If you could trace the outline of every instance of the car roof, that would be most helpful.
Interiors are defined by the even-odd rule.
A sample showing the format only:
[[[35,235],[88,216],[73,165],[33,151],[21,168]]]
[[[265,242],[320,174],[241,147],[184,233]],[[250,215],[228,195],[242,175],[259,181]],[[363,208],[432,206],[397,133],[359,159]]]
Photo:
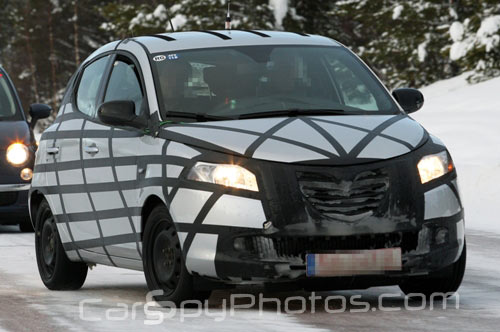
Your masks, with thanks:
[[[341,46],[341,44],[330,38],[322,36],[300,33],[277,31],[251,30],[207,30],[203,31],[195,31],[167,33],[129,38],[122,41],[114,41],[102,47],[92,54],[86,61],[90,60],[102,53],[114,50],[119,43],[125,43],[131,40],[141,43],[148,52],[152,54],[193,49],[239,46],[276,45],[294,45],[317,46]]]

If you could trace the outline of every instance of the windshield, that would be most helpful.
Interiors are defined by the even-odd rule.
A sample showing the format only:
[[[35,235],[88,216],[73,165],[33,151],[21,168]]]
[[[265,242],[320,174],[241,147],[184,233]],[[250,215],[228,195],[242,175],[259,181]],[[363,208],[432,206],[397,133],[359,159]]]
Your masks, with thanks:
[[[0,70],[0,121],[9,120],[20,120],[22,119],[18,111],[18,105],[17,100],[14,95],[11,89],[10,84],[5,74]]]
[[[227,118],[231,119],[267,116],[271,114],[286,115],[287,111],[303,114],[312,113],[319,114],[323,111],[351,114],[396,114],[400,112],[386,90],[362,62],[347,50],[341,47],[295,46],[251,46],[190,50],[154,55],[158,92],[161,102],[160,107],[164,117],[179,117],[183,114],[211,117]]]

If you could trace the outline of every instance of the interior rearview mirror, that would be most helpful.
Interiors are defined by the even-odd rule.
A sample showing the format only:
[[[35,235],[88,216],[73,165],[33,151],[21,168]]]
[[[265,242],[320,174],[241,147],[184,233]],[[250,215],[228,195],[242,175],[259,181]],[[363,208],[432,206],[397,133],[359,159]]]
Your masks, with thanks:
[[[410,88],[398,88],[392,92],[392,94],[396,100],[404,110],[404,111],[408,113],[412,113],[417,111],[423,106],[424,102],[424,96],[419,90]]]
[[[147,121],[143,118],[136,115],[135,110],[135,103],[132,101],[109,101],[111,102],[106,102],[101,105],[98,110],[98,116],[101,121],[106,124],[113,126],[128,126],[140,129],[147,127]]]
[[[43,119],[49,117],[52,111],[52,110],[51,106],[44,104],[31,104],[29,110],[29,114],[31,117],[30,127],[33,128],[35,127],[36,123],[39,119]]]

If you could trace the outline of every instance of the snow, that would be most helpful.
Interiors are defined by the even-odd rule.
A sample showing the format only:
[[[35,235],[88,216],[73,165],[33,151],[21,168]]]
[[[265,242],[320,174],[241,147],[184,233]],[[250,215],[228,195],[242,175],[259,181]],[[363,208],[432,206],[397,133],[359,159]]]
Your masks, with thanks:
[[[453,41],[450,50],[450,60],[455,61],[465,56],[474,46],[475,41],[473,36],[469,36],[464,39],[465,27],[461,22],[456,21],[452,23],[449,30],[450,36]]]
[[[135,17],[131,19],[129,27],[130,30],[134,30],[133,29],[136,25],[140,25],[145,19],[145,17],[144,13],[140,12],[135,16]]]
[[[481,44],[486,46],[486,52],[490,52],[499,45],[500,39],[500,35],[497,33],[500,29],[500,15],[494,15],[496,16],[491,16],[484,19],[481,23],[481,25],[476,34],[478,39]]]
[[[140,272],[101,266],[90,271],[84,287],[78,291],[48,291],[39,279],[36,262],[33,234],[22,234],[15,231],[15,227],[0,227],[0,297],[0,331],[208,331],[228,332],[243,331],[311,332],[316,331],[385,331],[389,332],[450,331],[497,331],[498,319],[500,312],[499,291],[500,277],[500,236],[467,230],[468,256],[467,268],[463,284],[459,290],[460,308],[456,310],[452,299],[444,311],[437,302],[435,308],[416,311],[404,308],[405,302],[403,296],[385,298],[383,302],[385,307],[395,310],[387,311],[355,312],[362,307],[349,299],[366,302],[371,308],[379,307],[380,294],[402,294],[396,286],[371,288],[367,290],[339,291],[317,294],[323,296],[346,296],[346,312],[333,314],[325,311],[325,301],[318,301],[315,312],[309,309],[304,314],[280,315],[271,307],[259,314],[258,309],[236,310],[233,316],[229,316],[229,307],[225,321],[214,320],[224,315],[222,299],[226,299],[231,291],[215,291],[210,300],[209,314],[204,312],[200,317],[187,316],[193,314],[193,309],[184,309],[171,318],[165,310],[165,321],[160,325],[146,325],[157,319],[157,315],[146,317],[143,306],[147,289],[144,275]],[[303,292],[286,292],[276,293],[264,292],[265,297],[277,296],[281,298],[299,295],[311,296]],[[82,321],[79,303],[83,300],[91,301],[82,306],[84,318],[98,321]],[[339,309],[339,302],[332,302],[329,309]],[[410,303],[411,307],[418,307],[420,303]],[[106,320],[106,314],[115,320]],[[116,320],[126,315],[128,319]],[[136,317],[133,311],[135,303]]]
[[[276,21],[276,27],[281,29],[283,28],[282,24],[283,20],[286,16],[288,11],[288,0],[269,0],[269,5],[273,8],[274,12],[274,16]]]
[[[6,326],[2,320],[11,312],[39,312],[39,331],[194,331],[234,331],[251,332],[256,331],[279,332],[302,331],[300,332],[327,331],[301,322],[299,318],[288,314],[279,314],[271,310],[260,313],[256,310],[236,309],[233,316],[219,305],[213,307],[197,316],[195,309],[178,309],[173,316],[169,311],[151,307],[149,311],[154,311],[154,315],[146,315],[144,308],[147,290],[144,274],[140,272],[98,265],[89,273],[83,289],[79,291],[53,292],[44,287],[38,274],[34,246],[34,238],[32,234],[17,234],[6,227],[0,225],[0,255],[2,262],[0,270],[0,332]],[[26,331],[33,330],[26,327],[32,318],[26,313],[26,322],[19,322]],[[164,313],[165,319],[161,325],[148,325],[148,323],[158,323],[160,313]],[[14,297],[16,308],[8,307],[10,297]],[[226,294],[218,292],[212,298],[225,298]],[[84,300],[92,301],[81,306],[80,302]],[[223,321],[215,321],[217,317],[226,317]],[[137,310],[134,318],[132,310]],[[106,319],[108,313],[112,319]],[[117,319],[124,316],[127,319]],[[83,321],[82,316],[88,321]]]
[[[402,11],[403,11],[404,7],[403,5],[397,5],[393,10],[392,19],[394,20],[398,19],[401,15]]]
[[[500,30],[500,15],[494,15],[496,16],[491,16],[486,18],[483,20],[479,29],[476,34],[481,37],[482,36],[492,35],[493,34]]]
[[[465,214],[467,228],[500,233],[500,222],[498,218],[498,205],[500,201],[500,94],[500,77],[470,86],[465,79],[471,74],[466,73],[460,76],[448,80],[440,81],[422,89],[425,99],[424,107],[418,112],[414,116],[428,131],[437,136],[446,144],[454,160],[458,173]]]
[[[417,48],[417,53],[419,62],[424,62],[427,56],[427,46],[431,38],[429,33],[426,33],[425,36],[425,41],[419,44]]]
[[[162,4],[161,4],[157,6],[158,7],[154,10],[153,15],[154,17],[160,20],[166,20],[168,16],[166,7]]]
[[[454,61],[458,60],[463,57],[472,49],[474,45],[474,41],[470,37],[466,39],[466,40],[453,43],[450,49],[450,58],[453,62]]]
[[[172,25],[173,25],[175,30],[177,30],[181,28],[186,24],[187,20],[186,16],[181,14],[178,14],[172,18]]]
[[[464,27],[462,23],[456,21],[451,24],[449,31],[451,37],[454,42],[458,42],[462,40],[464,33]]]
[[[475,48],[483,46],[485,47],[486,52],[490,52],[498,48],[500,44],[500,15],[493,15],[483,19],[479,28],[476,33],[465,32],[469,24],[469,20],[465,19],[464,23],[458,22],[453,22],[449,30],[450,36],[454,43],[452,45],[450,49],[450,59],[455,61],[467,55],[468,52]]]
[[[427,57],[427,51],[426,49],[428,42],[424,42],[424,43],[419,44],[417,50],[418,54],[418,58],[419,62],[424,62],[426,57]]]
[[[455,10],[451,5],[449,8],[449,13],[450,17],[455,18],[453,19],[458,19],[458,15]]]
[[[18,75],[18,79],[22,80],[28,78],[31,74],[31,73],[28,69],[24,69],[22,73]]]

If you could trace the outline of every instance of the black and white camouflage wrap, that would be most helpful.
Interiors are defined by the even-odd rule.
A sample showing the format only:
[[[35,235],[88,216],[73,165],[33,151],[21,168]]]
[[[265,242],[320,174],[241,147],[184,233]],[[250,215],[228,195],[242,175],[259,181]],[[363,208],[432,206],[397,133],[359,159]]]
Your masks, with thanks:
[[[217,278],[218,274],[214,263],[219,239],[218,227],[240,227],[260,229],[267,218],[260,193],[219,190],[216,185],[182,181],[195,163],[204,160],[206,150],[230,155],[279,163],[351,165],[393,158],[409,153],[425,143],[429,136],[419,124],[406,115],[334,116],[309,116],[164,125],[157,137],[130,130],[109,127],[81,115],[70,102],[62,106],[55,123],[43,133],[36,157],[36,163],[31,192],[41,193],[47,200],[57,221],[60,238],[70,259],[139,270],[143,269],[141,236],[144,207],[153,196],[166,205],[177,228],[187,268],[192,273]],[[201,40],[197,47],[236,45],[250,45],[263,42],[276,44],[303,43],[318,45],[337,45],[334,41],[321,37],[304,37],[297,35],[278,33],[266,39],[241,32],[233,32],[233,40],[229,42],[199,33],[179,33],[176,45],[157,38],[145,37],[107,45],[92,55],[87,61],[105,52],[123,49],[134,54],[140,63],[151,113],[158,109],[158,105],[147,50],[152,54],[174,47],[178,49],[191,48],[196,39]],[[461,210],[459,200],[448,186],[444,185],[425,193],[425,219],[454,214]],[[435,138],[431,137],[436,144],[442,144]]]

